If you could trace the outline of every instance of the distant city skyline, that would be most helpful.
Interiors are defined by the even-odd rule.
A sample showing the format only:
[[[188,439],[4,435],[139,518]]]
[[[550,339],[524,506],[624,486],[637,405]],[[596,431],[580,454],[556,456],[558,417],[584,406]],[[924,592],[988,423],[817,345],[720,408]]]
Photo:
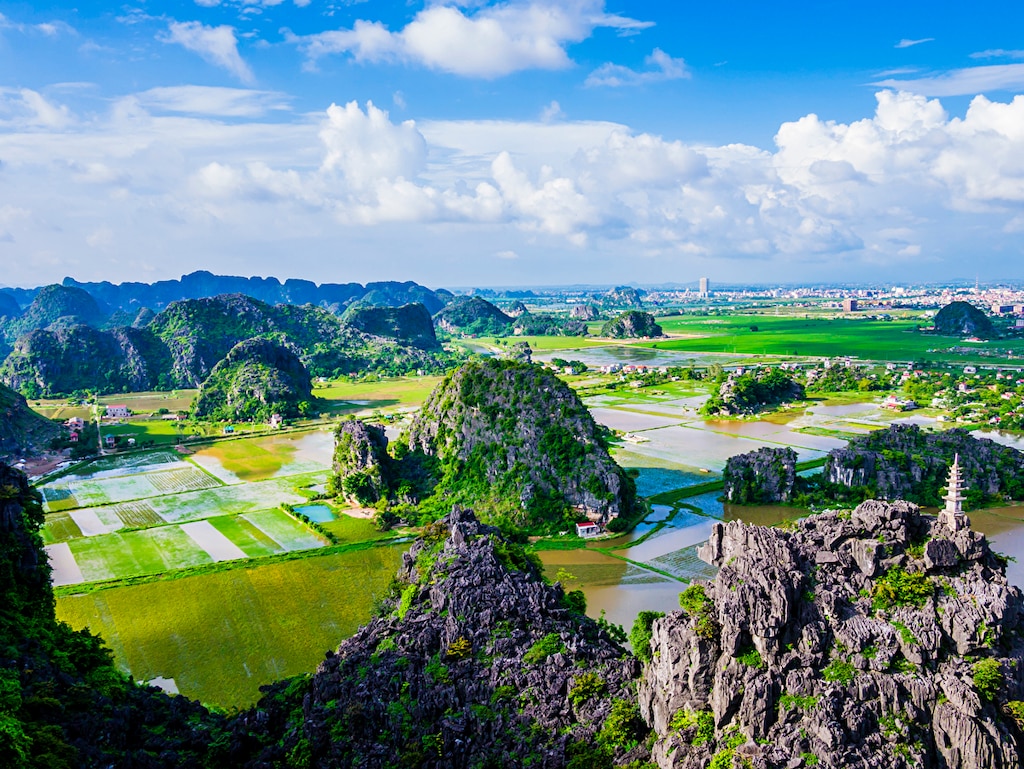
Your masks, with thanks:
[[[668,283],[708,277],[714,286],[743,282],[932,282],[977,275],[982,281],[1024,279],[1024,49],[1019,41],[1024,5],[1002,1],[941,8],[919,3],[844,2],[813,9],[795,2],[691,5],[597,0],[545,0],[327,3],[316,0],[175,0],[155,7],[63,2],[33,6],[0,1],[0,285],[35,286],[63,279],[155,282],[203,268],[221,274],[293,277],[325,282],[412,280],[431,286]]]

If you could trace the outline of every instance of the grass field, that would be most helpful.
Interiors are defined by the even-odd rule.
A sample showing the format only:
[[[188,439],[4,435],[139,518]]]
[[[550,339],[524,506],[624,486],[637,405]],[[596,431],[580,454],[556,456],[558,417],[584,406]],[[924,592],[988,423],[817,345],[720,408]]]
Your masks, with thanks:
[[[755,315],[736,315],[723,317],[674,316],[658,320],[666,333],[694,335],[690,338],[640,343],[644,346],[667,350],[796,356],[852,356],[867,360],[946,360],[996,362],[994,358],[977,355],[952,355],[947,349],[953,346],[963,346],[982,351],[990,348],[1009,349],[1024,354],[1024,340],[998,340],[986,343],[968,343],[954,337],[943,337],[921,334],[913,330],[918,322],[908,320],[878,321]],[[756,326],[758,331],[750,331],[751,326]]]
[[[314,395],[330,402],[333,411],[339,412],[419,406],[442,379],[433,375],[423,377],[398,377],[375,382],[354,382],[342,381],[326,383],[314,389]]]
[[[156,413],[159,409],[164,408],[171,412],[188,411],[199,390],[188,390],[142,392],[101,396],[97,399],[99,404],[105,405],[123,404],[128,406],[132,413],[141,414]]]
[[[221,707],[244,706],[257,700],[259,685],[314,669],[328,649],[332,649],[369,619],[373,597],[382,593],[396,571],[405,546],[383,546],[355,552],[317,556],[281,563],[273,563],[174,580],[115,588],[84,595],[60,597],[57,602],[57,617],[77,628],[87,627],[103,636],[113,650],[118,664],[140,681],[162,676],[174,679],[181,693]]]
[[[156,419],[132,419],[131,421],[118,424],[104,424],[101,428],[101,434],[127,438],[133,437],[138,441],[151,440],[156,444],[172,445],[178,442],[180,433],[176,422],[172,420]]]

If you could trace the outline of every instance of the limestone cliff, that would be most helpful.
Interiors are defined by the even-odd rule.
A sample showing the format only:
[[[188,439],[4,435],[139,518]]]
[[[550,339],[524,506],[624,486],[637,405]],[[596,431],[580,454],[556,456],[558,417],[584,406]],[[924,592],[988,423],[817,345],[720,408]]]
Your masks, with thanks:
[[[53,422],[30,409],[25,397],[0,383],[0,457],[9,456],[17,456],[34,453],[46,447],[52,439],[60,434],[61,428]]]
[[[1024,452],[984,439],[978,439],[960,428],[931,434],[914,425],[895,424],[886,429],[852,439],[847,447],[829,452],[823,473],[827,482],[849,487],[868,487],[875,496],[887,499],[906,499],[920,504],[940,505],[939,495],[955,455],[959,455],[970,502],[975,506],[985,500],[1004,498],[1024,499]]]
[[[986,314],[970,303],[961,301],[955,301],[941,308],[935,317],[934,322],[936,333],[949,335],[966,336],[976,336],[983,339],[988,339],[997,335],[991,321]]]
[[[455,502],[474,506],[482,516],[529,529],[563,530],[582,515],[606,522],[611,516],[631,514],[636,504],[634,483],[609,455],[602,434],[589,412],[572,389],[539,366],[506,360],[481,360],[464,365],[437,386],[411,424],[407,439],[410,448],[437,459],[443,472],[435,494],[435,503],[443,508]]]
[[[700,556],[721,569],[713,583],[692,585],[680,597],[684,609],[652,622],[652,662],[646,666],[639,689],[640,707],[658,735],[653,753],[660,767],[686,769],[714,767],[945,767],[949,769],[1007,769],[1022,765],[1018,747],[1024,693],[1024,603],[1019,589],[1006,583],[1004,561],[991,551],[984,537],[969,530],[951,532],[908,502],[868,501],[850,513],[826,513],[802,519],[789,531],[733,523],[716,525]]]
[[[797,453],[791,448],[764,448],[728,458],[723,475],[724,495],[729,502],[736,504],[765,504],[786,503],[792,500],[796,479],[796,468]]]
[[[292,349],[265,339],[251,339],[234,346],[225,358],[216,365],[210,375],[203,383],[192,410],[193,416],[209,419],[252,421],[268,421],[274,413],[286,418],[310,415],[313,409],[310,375]]]
[[[632,338],[659,337],[663,335],[662,327],[656,323],[653,315],[637,310],[631,310],[622,313],[605,323],[598,336],[614,338]]]
[[[320,768],[413,766],[427,768],[524,766],[602,769],[617,759],[642,758],[645,732],[631,690],[639,665],[596,623],[577,611],[558,585],[544,585],[534,560],[468,511],[457,510],[429,528],[409,553],[389,596],[381,602],[378,615],[331,654],[310,679],[270,689],[256,710],[238,721],[241,732],[259,730],[260,718],[269,725],[257,763],[263,766],[314,766]]]

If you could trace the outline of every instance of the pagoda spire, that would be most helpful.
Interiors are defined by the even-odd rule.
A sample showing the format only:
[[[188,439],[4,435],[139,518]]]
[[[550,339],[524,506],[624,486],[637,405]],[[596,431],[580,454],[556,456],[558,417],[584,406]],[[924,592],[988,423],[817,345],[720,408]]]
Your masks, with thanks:
[[[944,525],[953,532],[971,527],[970,522],[963,510],[964,494],[965,487],[959,463],[959,455],[956,454],[950,470],[947,492],[944,496],[945,506],[939,513],[939,523]]]

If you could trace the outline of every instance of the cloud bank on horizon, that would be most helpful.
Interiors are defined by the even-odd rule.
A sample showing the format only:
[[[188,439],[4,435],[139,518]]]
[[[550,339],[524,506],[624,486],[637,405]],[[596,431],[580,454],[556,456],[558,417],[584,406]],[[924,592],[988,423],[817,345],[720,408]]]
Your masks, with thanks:
[[[680,45],[679,24],[700,27],[700,18],[675,18],[655,4],[634,3],[626,17],[599,0],[430,3],[409,11],[374,2],[327,9],[309,0],[201,0],[159,17],[138,9],[22,18],[0,3],[0,61],[20,62],[0,91],[0,284],[33,285],[61,279],[156,280],[197,269],[325,280],[413,279],[430,285],[688,281],[703,273],[724,281],[939,279],[950,277],[1019,277],[1024,229],[1024,95],[1024,54],[996,36],[953,57],[942,47],[957,28],[878,30],[875,58],[822,65],[830,88],[792,73],[792,91],[764,93],[763,82],[783,74],[754,67],[733,44],[693,35]],[[837,102],[836,71],[847,80],[846,95]],[[71,53],[34,70],[58,47]]]

